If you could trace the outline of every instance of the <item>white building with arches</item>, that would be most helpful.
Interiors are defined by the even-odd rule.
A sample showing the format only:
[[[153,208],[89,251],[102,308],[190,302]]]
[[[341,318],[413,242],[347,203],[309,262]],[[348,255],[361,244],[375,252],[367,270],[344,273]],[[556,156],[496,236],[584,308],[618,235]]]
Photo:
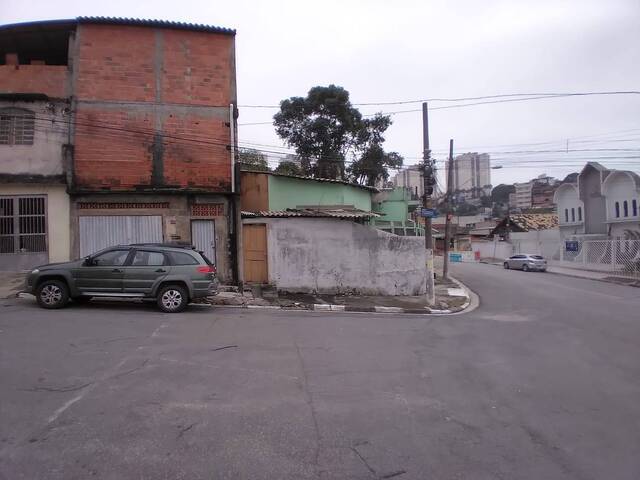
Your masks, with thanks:
[[[596,162],[588,162],[578,176],[576,183],[566,183],[559,186],[554,195],[558,216],[561,238],[606,239],[631,240],[636,239],[640,240],[640,175],[632,171],[608,169]]]

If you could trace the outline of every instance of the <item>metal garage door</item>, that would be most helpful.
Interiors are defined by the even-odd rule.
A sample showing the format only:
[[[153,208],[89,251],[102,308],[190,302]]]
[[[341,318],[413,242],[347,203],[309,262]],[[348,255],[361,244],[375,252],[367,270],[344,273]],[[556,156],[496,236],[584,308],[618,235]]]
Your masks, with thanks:
[[[80,256],[84,257],[109,246],[124,244],[149,242],[162,242],[162,216],[80,216],[79,221],[80,243]]]
[[[192,238],[192,242],[196,249],[204,252],[206,257],[217,266],[215,238],[215,224],[213,220],[192,220],[191,224]]]

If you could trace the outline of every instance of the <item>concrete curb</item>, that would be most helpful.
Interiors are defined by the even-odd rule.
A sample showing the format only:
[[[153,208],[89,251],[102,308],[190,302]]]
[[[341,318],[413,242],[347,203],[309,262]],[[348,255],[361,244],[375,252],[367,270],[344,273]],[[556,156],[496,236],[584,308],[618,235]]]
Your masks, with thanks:
[[[388,314],[442,315],[460,313],[470,306],[471,301],[469,289],[457,279],[450,277],[452,281],[465,291],[466,295],[466,301],[462,306],[451,309],[417,308],[388,307],[384,306],[355,306],[336,304],[316,304],[306,305],[302,307],[296,307],[273,305],[250,305],[246,304],[234,305],[219,305],[204,303],[195,303],[191,305],[238,309],[267,310],[302,311],[329,312],[377,313]],[[32,298],[32,295],[20,292],[14,297],[23,298]]]

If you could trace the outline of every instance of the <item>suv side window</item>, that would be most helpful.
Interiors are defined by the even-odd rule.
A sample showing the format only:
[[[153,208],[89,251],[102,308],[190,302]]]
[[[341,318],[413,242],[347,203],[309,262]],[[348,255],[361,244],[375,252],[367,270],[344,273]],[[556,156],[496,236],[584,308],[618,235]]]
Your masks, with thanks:
[[[135,254],[131,263],[131,266],[159,266],[166,265],[166,259],[163,253],[154,251],[137,250]]]
[[[186,253],[180,252],[167,252],[171,258],[173,265],[198,265],[199,261],[192,256]]]
[[[129,254],[129,250],[113,250],[101,254],[97,256],[92,258],[92,264],[96,266],[123,266]]]

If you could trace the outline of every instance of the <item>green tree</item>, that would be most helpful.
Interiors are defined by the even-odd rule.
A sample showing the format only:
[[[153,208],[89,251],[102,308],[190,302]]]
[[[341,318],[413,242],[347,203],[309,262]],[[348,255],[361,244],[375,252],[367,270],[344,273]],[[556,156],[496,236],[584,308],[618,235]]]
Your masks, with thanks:
[[[491,192],[491,199],[493,203],[508,204],[509,198],[509,193],[515,193],[515,185],[500,184],[494,188]]]
[[[261,152],[259,150],[246,148],[240,148],[238,152],[237,159],[241,165],[240,169],[245,170],[270,171],[267,157]]]
[[[362,120],[356,139],[357,158],[348,169],[351,180],[357,183],[365,184],[369,186],[375,186],[378,181],[387,181],[389,177],[389,168],[400,168],[403,163],[403,158],[398,152],[385,152],[382,146],[385,139],[383,135],[392,123],[390,117],[377,113],[373,118]]]
[[[290,175],[295,175],[300,176],[304,174],[302,168],[298,164],[291,161],[283,161],[275,168],[274,172],[279,174]]]
[[[350,104],[348,91],[339,86],[329,85],[328,87],[314,86],[305,97],[292,97],[281,102],[280,111],[274,115],[274,123],[276,131],[286,144],[294,148],[302,161],[302,167],[305,174],[321,177],[345,179],[345,162],[350,150],[354,148],[357,136],[362,127],[362,117],[359,111]]]
[[[389,176],[388,169],[402,166],[403,158],[397,152],[385,152],[382,146],[384,142],[384,133],[392,123],[390,117],[378,114],[371,118],[364,119],[357,108],[353,107],[349,100],[349,92],[342,87],[330,85],[326,87],[317,86],[311,89],[305,97],[292,97],[281,102],[280,111],[273,117],[277,132],[287,145],[294,147],[301,160],[302,173],[311,176],[340,179],[348,178],[359,183],[374,185],[380,180],[387,180]],[[347,163],[351,164],[348,168],[344,167]]]
[[[454,210],[457,215],[476,215],[480,209],[476,206],[468,203],[462,203],[458,205],[457,205]]]

